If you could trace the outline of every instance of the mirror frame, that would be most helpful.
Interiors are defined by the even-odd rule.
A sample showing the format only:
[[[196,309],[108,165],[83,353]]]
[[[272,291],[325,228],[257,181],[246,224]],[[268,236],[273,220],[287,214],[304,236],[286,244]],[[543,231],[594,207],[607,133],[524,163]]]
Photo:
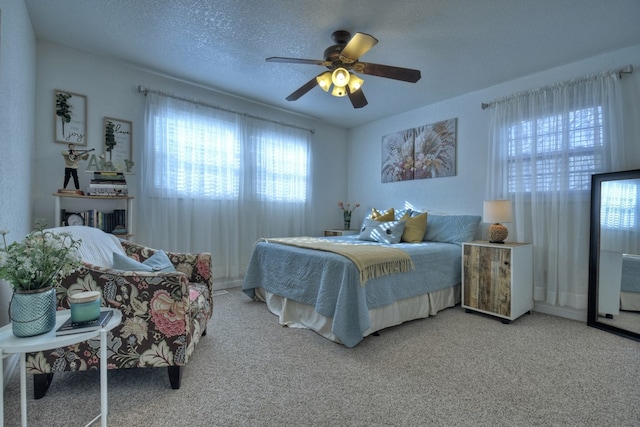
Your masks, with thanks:
[[[638,341],[640,341],[640,333],[635,332],[616,327],[598,320],[598,291],[600,234],[601,196],[601,183],[608,181],[614,181],[626,179],[640,179],[640,169],[624,171],[596,174],[592,175],[591,186],[591,205],[589,263],[588,307],[587,318],[587,325],[593,327],[603,330]]]

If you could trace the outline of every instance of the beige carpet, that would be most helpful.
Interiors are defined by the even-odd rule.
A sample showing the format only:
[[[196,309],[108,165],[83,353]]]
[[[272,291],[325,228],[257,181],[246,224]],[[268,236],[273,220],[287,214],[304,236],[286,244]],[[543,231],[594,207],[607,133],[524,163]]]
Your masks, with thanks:
[[[165,369],[145,369],[109,372],[109,426],[523,426],[640,426],[640,343],[613,335],[577,322],[537,313],[526,315],[509,325],[485,316],[465,313],[460,307],[448,309],[431,318],[415,321],[382,331],[379,337],[369,337],[352,350],[331,342],[310,331],[281,327],[263,303],[252,302],[238,288],[215,298],[215,312],[207,333],[185,370],[181,390],[171,390]],[[28,409],[30,426],[80,426],[99,412],[98,373],[57,374],[45,399],[32,400],[32,378],[28,377]],[[16,372],[5,390],[5,418],[7,427],[19,425],[19,380]]]

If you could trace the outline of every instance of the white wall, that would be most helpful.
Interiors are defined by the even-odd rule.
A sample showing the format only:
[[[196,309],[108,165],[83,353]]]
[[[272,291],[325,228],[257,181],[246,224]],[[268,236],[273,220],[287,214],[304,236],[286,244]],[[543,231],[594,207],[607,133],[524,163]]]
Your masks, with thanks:
[[[366,209],[357,212],[359,222],[371,207],[387,208],[401,206],[408,203],[418,207],[453,213],[482,214],[482,202],[485,196],[487,168],[488,134],[490,111],[481,109],[481,103],[487,102],[516,93],[611,69],[616,69],[631,64],[636,70],[632,75],[624,75],[622,82],[625,110],[625,140],[627,152],[627,169],[640,168],[640,70],[640,45],[621,50],[502,84],[362,126],[349,130],[348,198],[362,203]],[[381,140],[384,135],[450,118],[458,118],[457,176],[382,184],[380,175],[381,155]],[[588,259],[584,267],[588,269]]]
[[[32,228],[32,218],[30,214],[31,194],[32,155],[34,144],[34,131],[36,46],[32,26],[23,1],[7,0],[0,0],[0,101],[0,177],[0,229],[11,232],[7,236],[7,243],[22,239]],[[7,311],[12,290],[6,282],[0,282],[0,326],[9,323]]]
[[[54,124],[53,93],[56,89],[87,95],[88,113],[87,148],[95,148],[98,153],[103,153],[103,116],[133,121],[133,144],[137,146],[143,144],[144,96],[136,91],[139,85],[258,116],[293,124],[315,130],[313,137],[314,162],[313,167],[315,227],[310,232],[319,235],[323,229],[340,226],[340,213],[335,203],[346,197],[347,162],[347,130],[321,123],[311,118],[299,116],[162,76],[89,54],[47,42],[37,42],[36,140],[37,144],[36,165],[34,177],[33,210],[36,217],[46,219],[49,224],[54,224],[54,192],[63,186],[64,164],[60,152],[66,148],[66,144],[55,143],[53,135]],[[87,162],[81,163],[79,175],[81,189],[87,189],[92,174],[83,172]],[[136,196],[135,178],[129,177],[127,181]],[[143,219],[135,217],[134,223]]]

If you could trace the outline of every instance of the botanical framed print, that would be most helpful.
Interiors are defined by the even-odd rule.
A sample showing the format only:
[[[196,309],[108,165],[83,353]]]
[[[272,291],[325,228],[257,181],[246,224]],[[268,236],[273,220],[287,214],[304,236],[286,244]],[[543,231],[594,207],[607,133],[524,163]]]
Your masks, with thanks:
[[[450,119],[387,135],[382,138],[382,156],[381,183],[440,177],[455,176],[456,170],[457,119]]]
[[[107,117],[104,117],[104,146],[105,160],[111,163],[115,170],[119,172],[131,173],[131,169],[133,165],[132,132],[132,122],[125,120]]]
[[[55,142],[85,146],[87,143],[87,96],[57,89],[54,92],[55,109],[54,126]]]
[[[413,166],[414,150],[414,129],[411,129],[384,136],[382,140],[382,183],[412,180],[414,179],[414,170]]]
[[[456,168],[457,119],[449,119],[432,124],[419,127],[415,129],[415,139],[414,164],[415,170],[414,179],[420,179],[455,176]]]

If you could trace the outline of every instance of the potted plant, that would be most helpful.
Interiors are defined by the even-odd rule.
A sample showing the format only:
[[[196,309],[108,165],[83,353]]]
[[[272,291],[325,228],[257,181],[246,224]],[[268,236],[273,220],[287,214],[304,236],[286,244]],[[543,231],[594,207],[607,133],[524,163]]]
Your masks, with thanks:
[[[106,149],[109,153],[109,160],[112,160],[112,152],[117,143],[115,139],[115,124],[111,121],[107,121],[105,128],[105,141]]]
[[[68,233],[55,233],[45,229],[46,224],[37,220],[34,231],[30,233],[20,242],[14,242],[7,246],[6,239],[7,231],[1,230],[4,246],[0,251],[0,279],[7,280],[14,290],[10,304],[9,311],[14,335],[21,337],[33,336],[49,332],[55,325],[56,298],[55,289],[60,279],[76,269],[81,265],[78,249],[82,241],[73,239]]]
[[[361,205],[359,203],[355,203],[353,209],[351,209],[351,205],[349,202],[346,206],[340,200],[338,203],[339,208],[343,211],[344,229],[346,230],[350,229],[351,220],[351,216],[353,211]]]

